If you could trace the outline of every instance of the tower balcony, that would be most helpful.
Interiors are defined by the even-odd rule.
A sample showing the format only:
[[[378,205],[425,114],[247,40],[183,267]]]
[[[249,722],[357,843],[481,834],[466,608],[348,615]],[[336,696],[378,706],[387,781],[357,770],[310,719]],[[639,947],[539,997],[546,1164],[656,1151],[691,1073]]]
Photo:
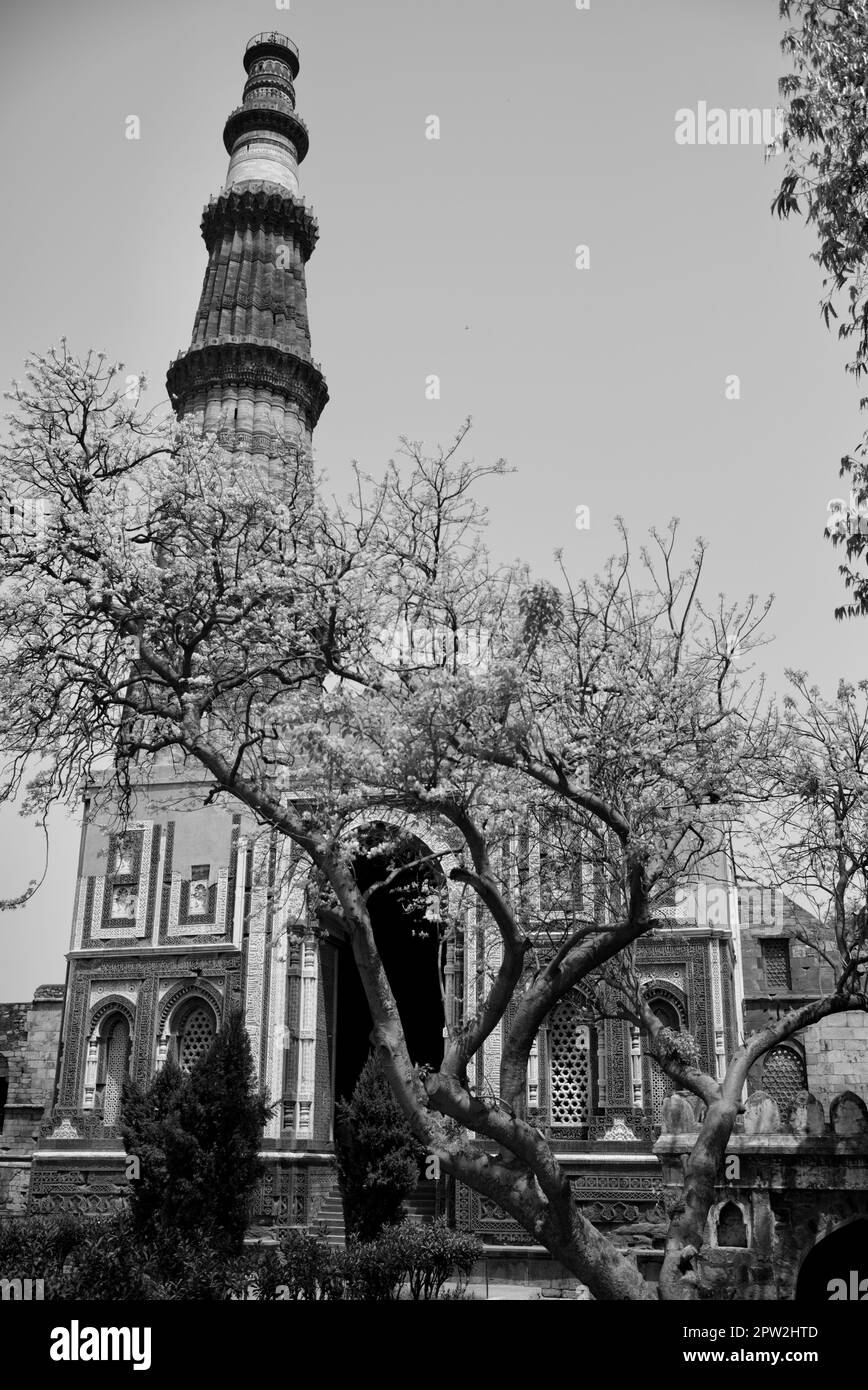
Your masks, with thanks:
[[[246,46],[244,57],[244,65],[248,73],[253,63],[262,58],[272,57],[287,63],[292,71],[293,78],[297,77],[300,67],[299,52],[297,46],[286,36],[275,31],[264,31],[252,37]]]
[[[285,137],[295,148],[298,164],[306,157],[309,147],[309,136],[306,124],[286,102],[258,97],[249,105],[235,108],[225,122],[223,137],[225,149],[231,156],[242,136],[265,130],[274,132]]]

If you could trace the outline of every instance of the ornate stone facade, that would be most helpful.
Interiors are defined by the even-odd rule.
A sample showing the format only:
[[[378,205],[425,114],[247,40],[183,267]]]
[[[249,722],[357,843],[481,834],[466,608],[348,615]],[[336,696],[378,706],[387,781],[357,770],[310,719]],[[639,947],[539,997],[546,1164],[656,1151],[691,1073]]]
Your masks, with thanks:
[[[853,1227],[858,1249],[857,1222],[868,1222],[868,1111],[862,1099],[849,1090],[834,1095],[827,1112],[809,1091],[797,1092],[783,1114],[774,1099],[759,1090],[752,1095],[728,1145],[726,1179],[718,1185],[717,1200],[710,1211],[699,1259],[704,1287],[747,1301],[788,1300],[799,1297],[830,1297],[823,1278],[821,1289],[805,1289],[813,1264],[823,1262],[822,1245]],[[668,1104],[663,1132],[654,1150],[661,1163],[663,1191],[675,1196],[681,1190],[681,1164],[696,1139],[698,1102],[685,1095]],[[833,1254],[832,1272],[840,1273]]]

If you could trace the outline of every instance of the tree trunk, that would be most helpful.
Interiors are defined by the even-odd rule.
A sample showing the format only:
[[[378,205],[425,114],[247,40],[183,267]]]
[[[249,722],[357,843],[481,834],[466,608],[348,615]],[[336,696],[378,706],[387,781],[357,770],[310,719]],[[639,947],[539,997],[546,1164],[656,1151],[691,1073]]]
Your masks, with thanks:
[[[738,1111],[737,1102],[721,1098],[710,1103],[692,1151],[685,1164],[683,1191],[670,1222],[660,1280],[660,1297],[665,1300],[693,1300],[699,1297],[698,1274],[698,1253],[703,1243],[708,1214],[715,1200],[717,1180]]]

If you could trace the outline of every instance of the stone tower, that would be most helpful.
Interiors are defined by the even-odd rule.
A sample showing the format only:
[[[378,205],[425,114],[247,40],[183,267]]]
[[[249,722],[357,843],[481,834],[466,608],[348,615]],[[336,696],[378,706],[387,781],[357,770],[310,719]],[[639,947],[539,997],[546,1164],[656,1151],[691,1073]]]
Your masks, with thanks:
[[[298,168],[308,151],[308,130],[295,109],[294,81],[299,71],[298,49],[287,37],[270,31],[251,38],[243,57],[247,76],[241,105],[231,112],[224,127],[224,143],[230,158],[225,187],[205,206],[201,228],[209,259],[189,347],[174,359],[167,374],[167,392],[178,415],[200,417],[205,429],[217,431],[226,447],[249,450],[257,458],[272,460],[297,450],[304,458],[310,455],[311,435],[328,397],[324,376],[312,359],[306,301],[305,267],[318,237],[317,221],[299,196]]]
[[[232,1011],[242,1011],[257,1071],[275,1106],[264,1142],[270,1153],[269,1171],[260,1196],[261,1213],[270,1221],[275,1207],[303,1222],[334,1182],[330,1159],[332,1100],[327,1008],[335,989],[327,951],[322,966],[314,941],[290,948],[283,926],[303,914],[305,874],[297,872],[287,901],[280,896],[280,849],[234,805],[213,801],[208,777],[190,761],[156,758],[132,792],[130,815],[121,826],[104,779],[97,777],[86,792],[55,1098],[32,1160],[29,1209],[105,1213],[125,1200],[126,1159],[118,1128],[120,1097],[127,1076],[144,1085],[171,1056],[185,1071],[193,1065]],[[246,47],[243,103],[228,116],[223,135],[230,162],[225,187],[205,208],[201,226],[209,260],[189,345],[170,365],[166,386],[175,411],[261,464],[269,486],[279,487],[282,471],[307,464],[313,431],[328,397],[324,377],[311,357],[304,269],[316,242],[318,224],[298,194],[298,167],[309,149],[306,127],[295,111],[296,48],[287,37],[273,32],[256,35]],[[313,1147],[313,1173],[295,1161],[299,1151]]]

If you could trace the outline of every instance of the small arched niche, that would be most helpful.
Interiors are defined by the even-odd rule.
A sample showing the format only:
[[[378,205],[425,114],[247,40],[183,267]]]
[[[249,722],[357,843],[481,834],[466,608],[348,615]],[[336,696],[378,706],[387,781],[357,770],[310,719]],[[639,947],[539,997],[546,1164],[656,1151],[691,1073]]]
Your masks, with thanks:
[[[716,1226],[717,1243],[718,1247],[739,1248],[747,1248],[748,1244],[747,1229],[743,1213],[738,1204],[733,1201],[727,1201],[721,1207],[717,1215]]]

